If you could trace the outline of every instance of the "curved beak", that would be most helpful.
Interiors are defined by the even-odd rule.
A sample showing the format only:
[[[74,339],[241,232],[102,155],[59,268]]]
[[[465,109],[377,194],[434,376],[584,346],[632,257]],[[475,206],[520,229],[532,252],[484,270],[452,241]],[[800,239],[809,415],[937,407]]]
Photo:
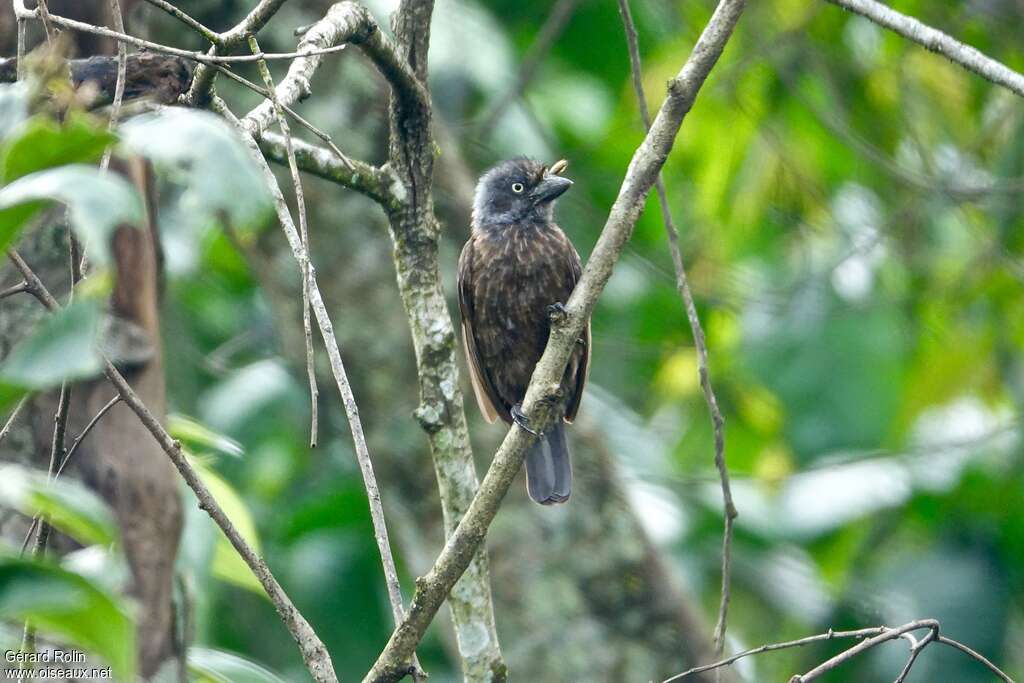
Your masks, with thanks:
[[[572,181],[561,176],[548,174],[544,176],[540,183],[531,191],[530,195],[536,205],[537,204],[552,201],[561,195],[573,185]]]

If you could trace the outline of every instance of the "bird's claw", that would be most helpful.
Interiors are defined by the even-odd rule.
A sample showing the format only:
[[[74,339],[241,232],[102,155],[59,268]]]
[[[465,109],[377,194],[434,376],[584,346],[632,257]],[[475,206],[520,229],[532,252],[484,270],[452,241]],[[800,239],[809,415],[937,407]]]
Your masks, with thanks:
[[[522,412],[519,405],[513,405],[510,412],[513,422],[525,431],[537,437],[542,437],[543,433],[532,428],[529,424],[528,419]]]
[[[567,311],[564,304],[560,302],[555,302],[547,307],[549,317],[555,320],[560,319],[564,319],[567,314]]]

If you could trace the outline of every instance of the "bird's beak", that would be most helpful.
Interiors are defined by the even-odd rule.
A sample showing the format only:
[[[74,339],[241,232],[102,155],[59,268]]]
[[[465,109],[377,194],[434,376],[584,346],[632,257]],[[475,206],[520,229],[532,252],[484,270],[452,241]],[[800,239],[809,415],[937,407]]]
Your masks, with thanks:
[[[548,174],[544,176],[540,183],[533,189],[530,195],[536,205],[537,204],[552,201],[561,195],[573,185],[572,181],[561,176]]]

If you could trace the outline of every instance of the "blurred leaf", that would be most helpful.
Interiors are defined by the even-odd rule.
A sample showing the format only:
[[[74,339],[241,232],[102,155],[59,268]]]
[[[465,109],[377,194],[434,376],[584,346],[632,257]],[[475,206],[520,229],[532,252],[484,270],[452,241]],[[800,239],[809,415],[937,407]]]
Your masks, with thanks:
[[[108,241],[110,235],[118,225],[136,225],[143,219],[142,204],[130,184],[120,177],[89,166],[74,164],[28,174],[0,189],[0,247],[5,247],[15,240],[20,230],[49,202],[59,202],[68,206],[71,223],[91,259],[102,264],[108,262]]]
[[[11,464],[0,466],[0,504],[18,511],[27,516],[45,515],[53,526],[85,545],[94,544],[107,545],[117,542],[119,538],[119,530],[116,520],[106,503],[94,493],[76,481],[62,478],[47,481],[47,473],[18,465]]]
[[[0,84],[0,139],[6,139],[16,127],[28,117],[28,102],[29,92],[28,85],[24,82],[10,84]]]
[[[75,380],[96,375],[102,368],[102,361],[95,344],[100,312],[97,301],[81,299],[43,319],[26,339],[19,343],[0,367],[0,406],[9,405],[26,393],[55,387],[65,380]]]
[[[158,112],[141,115],[126,122],[121,129],[123,149],[130,153],[145,156],[170,173],[171,179],[183,186],[175,213],[188,231],[200,231],[225,218],[235,228],[251,228],[267,217],[272,205],[265,182],[237,134],[226,122],[211,113],[177,108],[168,108]]]
[[[269,670],[250,660],[230,652],[202,647],[189,647],[188,652],[188,667],[191,673],[203,680],[208,680],[214,683],[283,683],[284,679]]]
[[[79,114],[72,114],[62,125],[45,116],[36,116],[25,125],[17,136],[6,141],[0,151],[0,176],[6,183],[36,171],[62,165],[94,162],[99,160],[105,148],[117,139],[95,120]]]
[[[204,483],[244,540],[258,553],[259,549],[259,540],[254,520],[246,504],[232,486],[212,470],[193,459],[193,464]],[[214,577],[265,596],[265,593],[261,584],[218,527],[211,571]]]
[[[244,453],[242,446],[235,440],[225,435],[216,432],[205,425],[189,417],[178,414],[170,414],[168,418],[168,431],[176,439],[182,442],[194,450],[199,449],[211,449],[235,457],[241,457]]]
[[[118,599],[79,575],[51,565],[31,560],[0,556],[0,618],[27,621],[44,633],[100,656],[109,663],[117,680],[129,681],[134,679],[135,663],[135,626],[125,605]]]

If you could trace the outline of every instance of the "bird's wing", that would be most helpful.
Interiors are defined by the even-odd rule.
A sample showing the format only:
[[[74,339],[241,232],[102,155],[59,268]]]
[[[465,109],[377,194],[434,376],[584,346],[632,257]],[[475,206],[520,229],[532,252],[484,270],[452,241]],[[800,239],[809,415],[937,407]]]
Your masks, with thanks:
[[[571,423],[576,417],[587,380],[588,380],[591,354],[591,323],[589,318],[580,340],[583,346],[582,359],[577,369],[575,379],[575,390],[572,400],[566,407],[565,421]],[[581,276],[582,268],[580,257],[566,236],[574,288]]]
[[[458,273],[458,297],[461,316],[461,325],[464,348],[470,372],[474,393],[481,412],[488,423],[494,423],[499,415],[496,406],[501,405],[496,391],[486,375],[481,369],[479,355],[472,326],[472,316],[473,304],[471,288],[472,284],[473,253],[475,240],[472,236],[464,247],[459,260]]]

